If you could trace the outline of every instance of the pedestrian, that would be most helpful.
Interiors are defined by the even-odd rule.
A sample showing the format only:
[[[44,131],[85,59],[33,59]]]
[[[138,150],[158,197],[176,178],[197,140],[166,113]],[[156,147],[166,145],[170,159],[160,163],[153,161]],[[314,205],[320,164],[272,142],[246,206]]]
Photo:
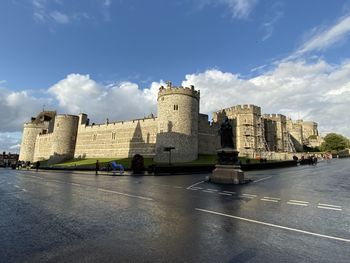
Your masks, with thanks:
[[[95,169],[95,174],[98,175],[98,172],[100,168],[99,160],[96,160]]]
[[[37,172],[40,166],[40,162],[38,160],[36,163],[36,170]]]

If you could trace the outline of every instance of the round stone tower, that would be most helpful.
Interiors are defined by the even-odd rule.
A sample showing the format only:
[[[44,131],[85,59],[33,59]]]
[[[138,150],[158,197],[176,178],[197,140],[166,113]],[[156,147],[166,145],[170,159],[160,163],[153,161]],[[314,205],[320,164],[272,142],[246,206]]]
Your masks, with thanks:
[[[39,134],[47,127],[44,123],[37,123],[39,124],[33,123],[25,123],[24,125],[22,139],[20,150],[19,160],[22,161],[29,162],[27,161],[33,162],[35,146],[36,139]]]
[[[53,127],[54,120],[56,113],[55,111],[41,111],[37,117],[32,117],[30,122],[24,124],[22,139],[20,150],[19,160],[27,162],[28,161],[33,162],[34,156],[35,147],[36,139],[39,134],[43,134],[48,133],[52,131]]]
[[[55,125],[53,133],[52,148],[53,154],[54,154],[52,158],[50,158],[50,162],[58,162],[69,159],[73,158],[74,156],[75,147],[78,127],[79,117],[74,115],[57,115],[55,121]]]
[[[194,89],[194,85],[189,88],[177,87],[173,87],[169,81],[166,87],[160,87],[158,95],[158,129],[156,145],[156,151],[155,162],[169,162],[169,156],[171,153],[171,162],[185,162],[194,160],[198,158],[198,137],[199,105],[200,93]],[[169,147],[173,147],[176,149],[169,149]]]

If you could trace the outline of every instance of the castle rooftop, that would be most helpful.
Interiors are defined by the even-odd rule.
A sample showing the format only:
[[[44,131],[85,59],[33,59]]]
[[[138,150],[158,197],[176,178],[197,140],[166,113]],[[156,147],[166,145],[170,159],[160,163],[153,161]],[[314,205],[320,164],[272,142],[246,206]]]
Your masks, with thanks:
[[[176,87],[177,86],[172,86],[172,84],[169,80],[166,85],[166,87],[162,86],[159,89],[158,95],[158,99],[162,97],[162,96],[178,94],[187,95],[196,98],[198,101],[200,97],[200,91],[195,90],[194,86],[192,85],[189,87],[184,87],[180,86]]]

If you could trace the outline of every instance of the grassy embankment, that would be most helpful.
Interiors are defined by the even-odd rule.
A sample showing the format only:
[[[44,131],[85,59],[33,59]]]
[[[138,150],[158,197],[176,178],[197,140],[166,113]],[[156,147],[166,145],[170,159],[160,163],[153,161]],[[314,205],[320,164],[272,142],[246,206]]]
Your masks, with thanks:
[[[112,161],[116,161],[117,163],[121,164],[126,168],[130,168],[131,164],[131,158],[125,158],[121,159],[113,158],[92,158],[90,159],[75,159],[71,160],[58,164],[53,165],[53,167],[68,167],[87,168],[91,168],[95,167],[96,160],[98,159],[100,163],[100,168],[105,167],[108,163]],[[175,163],[171,166],[182,165],[212,165],[216,164],[217,159],[217,155],[199,155],[198,159],[190,162],[178,164]],[[243,163],[247,163],[247,159],[251,163],[255,163],[259,162],[259,160],[244,158],[246,157],[239,157],[239,160]],[[145,158],[144,161],[146,167],[155,164],[152,158]],[[161,165],[166,165],[165,163]]]

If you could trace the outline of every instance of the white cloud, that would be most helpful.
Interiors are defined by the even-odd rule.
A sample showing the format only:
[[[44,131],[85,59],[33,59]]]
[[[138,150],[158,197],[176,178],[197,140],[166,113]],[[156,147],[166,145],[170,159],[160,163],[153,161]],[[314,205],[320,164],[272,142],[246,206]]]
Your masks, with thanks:
[[[42,98],[37,98],[31,95],[29,91],[24,91],[14,92],[0,87],[0,132],[9,132],[18,131],[22,129],[23,123],[29,121],[30,116],[36,116],[44,104],[50,105],[50,100]]]
[[[280,2],[276,2],[271,6],[271,10],[269,14],[267,14],[265,18],[265,22],[261,25],[261,27],[264,32],[264,34],[262,38],[262,41],[266,41],[268,39],[273,35],[275,28],[276,24],[284,15],[283,9],[282,11],[283,6]]]
[[[109,7],[112,3],[112,1],[110,0],[105,0],[103,4],[104,6]]]
[[[253,9],[257,3],[259,1],[255,0],[220,0],[229,7],[231,11],[233,16],[237,18],[247,18],[250,14]]]
[[[69,17],[65,14],[56,10],[56,11],[50,13],[50,15],[57,23],[64,24],[68,24],[70,21]]]
[[[47,4],[47,0],[32,0],[33,9],[34,9],[33,13],[33,17],[36,22],[40,23],[44,23],[47,21],[48,17],[46,8]]]
[[[71,74],[61,81],[49,88],[49,93],[57,100],[61,112],[65,112],[73,114],[77,114],[80,112],[87,112],[93,122],[102,122],[108,117],[110,121],[119,120],[125,120],[133,118],[141,118],[148,114],[156,112],[156,105],[157,93],[160,83],[152,83],[151,88],[140,89],[137,84],[129,82],[125,82],[104,86],[91,79],[89,75]]]
[[[32,0],[33,6],[38,9],[45,9],[46,3],[47,5],[47,0]]]
[[[229,10],[232,15],[232,17],[239,19],[244,19],[248,18],[250,14],[259,1],[257,0],[200,0],[196,2],[199,4],[199,8],[202,8],[208,5],[215,5],[213,6],[220,5],[225,5]]]
[[[113,1],[111,0],[91,1],[90,5],[94,5],[93,12],[88,12],[86,5],[82,4],[78,7],[72,4],[72,1],[66,0],[30,0],[31,4],[33,8],[33,18],[36,22],[47,25],[52,26],[56,24],[64,25],[72,23],[79,23],[84,20],[91,20],[95,23],[98,19],[97,13],[106,21],[110,21],[111,17],[110,11]]]
[[[215,69],[195,74],[187,74],[182,84],[184,86],[193,85],[201,91],[201,112],[209,114],[216,110],[239,104],[255,104],[262,107],[262,113],[281,113],[294,118],[301,118],[318,122],[321,132],[335,131],[350,136],[350,115],[343,113],[350,112],[350,60],[338,65],[330,65],[322,59],[316,62],[292,61],[279,63],[273,70],[245,80],[240,75]],[[5,89],[0,89],[0,148],[14,151],[20,140],[20,135],[13,139],[12,132],[16,135],[20,133],[24,123],[29,121],[31,116],[36,116],[44,104],[50,105],[50,109],[63,113],[76,114],[83,112],[87,113],[92,122],[101,123],[108,117],[110,121],[125,120],[141,118],[150,113],[156,113],[156,104],[158,89],[163,82],[153,82],[149,88],[141,89],[137,84],[130,82],[121,82],[105,86],[91,79],[89,75],[71,74],[50,87],[47,93],[39,94],[39,97],[50,96],[46,98],[36,98],[28,91],[11,92]]]
[[[311,32],[311,37],[309,36],[306,41],[304,41],[296,51],[289,57],[286,59],[294,59],[299,57],[310,52],[316,51],[323,51],[331,47],[336,44],[338,44],[345,40],[349,36],[350,30],[350,15],[347,15],[338,20],[335,24],[327,28],[319,29],[321,28],[314,28]]]
[[[6,133],[0,132],[0,153],[4,152],[19,153],[19,151],[21,139],[22,134],[19,132],[4,132]]]
[[[254,104],[262,107],[262,113],[281,113],[294,118],[303,118],[307,120],[313,120],[319,123],[320,130],[324,132],[331,131],[339,132],[350,136],[350,128],[348,124],[350,121],[350,117],[343,112],[350,112],[350,88],[349,84],[350,68],[350,60],[336,67],[329,65],[324,60],[320,60],[315,63],[308,63],[304,61],[284,62],[278,65],[276,68],[257,77],[246,79],[241,78],[239,75],[215,70],[208,70],[202,73],[186,75],[186,79],[183,83],[184,86],[192,84],[201,90],[201,112],[209,114],[216,110],[238,104]]]
[[[112,0],[104,0],[104,2],[102,4],[101,9],[101,13],[105,21],[107,21],[107,22],[111,20],[110,9],[112,4]]]

